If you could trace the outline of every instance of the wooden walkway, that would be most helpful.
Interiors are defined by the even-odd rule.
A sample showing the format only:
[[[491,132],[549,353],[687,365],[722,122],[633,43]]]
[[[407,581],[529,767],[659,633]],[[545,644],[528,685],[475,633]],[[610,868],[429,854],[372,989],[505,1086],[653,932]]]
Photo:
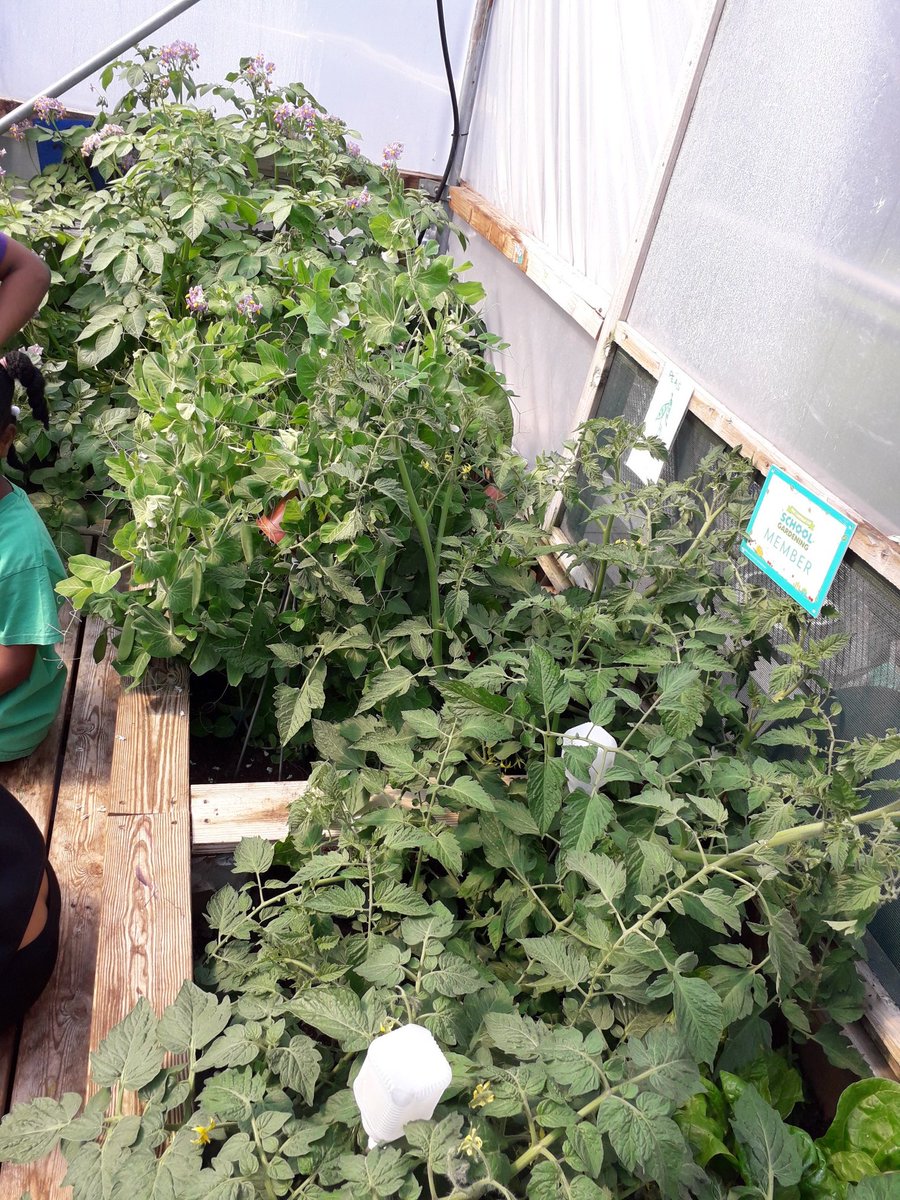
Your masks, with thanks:
[[[69,617],[63,652],[69,671],[64,702],[52,732],[33,757],[18,764],[0,765],[0,780],[27,808],[46,836],[62,895],[59,960],[47,989],[18,1030],[0,1036],[0,1109],[19,1102],[86,1089],[89,1053],[144,995],[160,1012],[192,972],[190,889],[190,816],[187,685],[182,667],[166,665],[152,673],[141,687],[127,693],[111,664],[112,648],[95,662],[102,626],[95,620]],[[58,1153],[36,1164],[0,1168],[0,1200],[17,1200],[28,1190],[34,1200],[53,1200],[72,1194],[60,1185],[67,1165]]]

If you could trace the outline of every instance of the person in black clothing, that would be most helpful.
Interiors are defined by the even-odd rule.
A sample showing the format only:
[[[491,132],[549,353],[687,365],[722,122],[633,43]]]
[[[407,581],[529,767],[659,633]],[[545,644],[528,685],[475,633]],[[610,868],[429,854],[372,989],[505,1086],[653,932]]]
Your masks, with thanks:
[[[43,837],[33,819],[9,791],[0,784],[0,1030],[18,1021],[43,991],[52,973],[57,958],[60,912],[60,892],[54,872],[48,861]]]

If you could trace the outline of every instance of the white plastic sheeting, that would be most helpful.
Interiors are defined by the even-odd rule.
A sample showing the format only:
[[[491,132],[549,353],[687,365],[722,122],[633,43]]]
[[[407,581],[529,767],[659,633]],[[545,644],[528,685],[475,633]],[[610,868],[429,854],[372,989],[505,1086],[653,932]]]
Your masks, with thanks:
[[[727,3],[630,316],[629,321],[766,438],[888,534],[900,533],[900,493],[896,481],[900,429],[897,394],[900,366],[900,169],[896,134],[900,123],[900,6],[869,0],[848,5],[841,0],[758,0],[752,5]]]
[[[203,0],[158,31],[149,41],[158,46],[179,38],[196,43],[201,53],[197,79],[223,83],[225,73],[237,69],[240,58],[261,52],[276,65],[275,83],[303,82],[322,105],[360,132],[364,152],[377,161],[386,142],[399,141],[405,145],[401,168],[441,175],[449,152],[452,120],[434,0],[289,0]],[[2,0],[0,7],[0,96],[24,100],[163,8],[166,0],[83,0],[71,5],[57,0]],[[444,6],[448,40],[456,80],[462,80],[476,0],[453,0]],[[71,89],[63,98],[73,109],[96,110],[98,75]]]
[[[571,436],[574,414],[596,343],[573,319],[488,242],[462,222],[457,223],[469,240],[464,251],[453,237],[450,247],[459,263],[470,261],[474,268],[463,278],[476,279],[484,284],[487,294],[481,313],[488,329],[509,344],[507,350],[492,350],[488,358],[505,377],[515,396],[513,407],[515,449],[531,462],[542,452],[560,449]]]
[[[634,222],[639,213],[660,148],[673,116],[673,100],[695,23],[709,8],[703,0],[496,0],[462,175],[475,189],[606,292],[612,293]]]

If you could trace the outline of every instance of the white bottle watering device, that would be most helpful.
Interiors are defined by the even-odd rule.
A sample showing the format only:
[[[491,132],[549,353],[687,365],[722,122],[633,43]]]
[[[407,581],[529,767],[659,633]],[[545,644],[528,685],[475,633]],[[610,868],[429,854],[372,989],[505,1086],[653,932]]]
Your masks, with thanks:
[[[589,770],[590,786],[584,781],[578,779],[567,769],[565,773],[570,794],[578,790],[590,793],[601,786],[616,757],[615,752],[618,746],[614,737],[601,726],[586,722],[565,731],[561,736],[562,746],[596,746],[597,752]]]
[[[353,1084],[353,1093],[361,1115],[363,1127],[369,1138],[369,1148],[397,1140],[409,1121],[430,1119],[441,1097],[451,1082],[452,1068],[431,1033],[421,1025],[409,1024],[378,1037],[369,1046],[362,1067]]]

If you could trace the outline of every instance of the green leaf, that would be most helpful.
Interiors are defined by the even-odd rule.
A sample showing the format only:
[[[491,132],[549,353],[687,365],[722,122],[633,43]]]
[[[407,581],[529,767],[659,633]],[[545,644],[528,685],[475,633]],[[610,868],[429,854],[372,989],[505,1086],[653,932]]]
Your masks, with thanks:
[[[591,1178],[597,1178],[602,1168],[604,1159],[602,1134],[596,1126],[587,1122],[581,1122],[568,1130],[563,1149],[566,1158],[574,1169]]]
[[[415,677],[405,667],[399,666],[388,670],[371,678],[356,712],[362,713],[380,704],[391,696],[406,694],[414,683]]]
[[[259,836],[241,838],[234,852],[234,873],[243,874],[264,875],[271,867],[274,855],[274,846]]]
[[[369,982],[393,987],[400,983],[404,977],[403,964],[410,958],[409,951],[403,951],[396,945],[387,942],[375,945],[369,952],[364,962],[354,967],[355,973]]]
[[[639,1094],[633,1102],[615,1094],[607,1094],[597,1110],[597,1128],[608,1136],[613,1149],[625,1168],[657,1183],[664,1196],[675,1197],[680,1193],[679,1183],[683,1167],[690,1158],[681,1132],[669,1115],[668,1103],[661,1096],[645,1092]]]
[[[221,1034],[228,1024],[231,1014],[231,1002],[227,996],[220,999],[196,986],[192,981],[187,980],[182,986],[174,1002],[166,1008],[160,1019],[157,1031],[158,1038],[165,1049],[175,1053],[187,1052],[193,1054],[205,1047]]]
[[[682,1104],[704,1087],[694,1058],[687,1050],[683,1041],[671,1027],[664,1025],[650,1030],[642,1038],[630,1037],[624,1045],[634,1073],[642,1077],[641,1086],[657,1093],[676,1104]]]
[[[458,805],[488,812],[494,812],[496,807],[492,798],[476,780],[468,776],[462,776],[447,784],[441,785],[440,792],[442,796],[447,796]]]
[[[386,1197],[396,1194],[407,1180],[408,1172],[400,1150],[393,1147],[371,1149],[367,1155],[343,1155],[338,1160],[338,1165],[348,1183],[364,1190],[364,1194]]]
[[[774,1197],[776,1184],[781,1189],[799,1182],[803,1169],[799,1152],[779,1114],[760,1097],[755,1087],[749,1084],[734,1105],[731,1123],[735,1136],[745,1151],[748,1182],[754,1184],[768,1199]]]
[[[612,802],[607,796],[600,792],[589,794],[579,790],[569,796],[564,804],[561,820],[561,847],[564,852],[586,852],[591,850],[613,820],[614,810]]]
[[[816,1144],[831,1153],[846,1151],[859,1151],[868,1154],[879,1170],[900,1169],[900,1083],[894,1080],[871,1077],[849,1085],[840,1097],[834,1119],[825,1134]]]
[[[484,1019],[484,1027],[488,1037],[495,1047],[518,1061],[531,1061],[540,1057],[550,1030],[541,1020],[521,1015],[517,1012],[509,1013],[488,1012]]]
[[[476,991],[488,985],[475,966],[456,954],[444,953],[439,958],[435,969],[423,975],[422,983],[426,992],[431,995],[438,994],[450,997],[465,995]]]
[[[142,997],[132,1011],[113,1029],[90,1057],[93,1081],[101,1085],[112,1086],[118,1084],[128,1091],[137,1091],[157,1075],[162,1065],[164,1050],[157,1036],[158,1019],[147,999]]]
[[[429,915],[431,911],[427,903],[420,893],[414,890],[408,885],[395,880],[386,880],[376,884],[375,889],[375,904],[382,910],[407,916],[420,917]]]
[[[526,680],[526,692],[544,711],[546,715],[563,712],[566,708],[570,697],[570,689],[563,677],[560,669],[548,650],[538,644],[533,644],[530,652]]]
[[[562,760],[557,758],[533,759],[529,762],[527,772],[527,796],[529,808],[537,826],[542,834],[548,831],[561,807],[565,777],[565,770]]]
[[[723,1002],[717,993],[705,980],[676,973],[673,977],[674,1005],[677,1027],[687,1047],[700,1061],[712,1064],[724,1029]]]
[[[324,662],[319,662],[311,670],[300,688],[295,688],[285,684],[278,684],[274,693],[276,717],[281,741],[285,745],[295,737],[310,721],[314,712],[320,710],[325,704],[324,682],[328,668]]]
[[[591,887],[600,893],[611,907],[615,909],[615,902],[623,894],[626,884],[626,869],[621,863],[617,863],[607,856],[575,851],[571,851],[566,855],[565,862],[566,870],[574,872],[582,876]]]
[[[402,920],[400,930],[402,939],[410,947],[434,940],[443,942],[452,935],[455,922],[451,912],[442,904],[438,902],[432,905],[428,915],[420,917],[410,917]]]
[[[366,1049],[377,1032],[377,1026],[371,1013],[364,1008],[360,1000],[351,990],[332,987],[315,987],[292,1000],[289,1007],[298,1019],[337,1041],[345,1053],[354,1052]]]
[[[403,710],[402,716],[404,720],[413,730],[417,736],[427,739],[444,738],[447,734],[437,714],[429,709]]]
[[[53,1150],[81,1107],[81,1097],[74,1093],[65,1093],[60,1101],[47,1098],[41,1098],[28,1103],[15,1105],[11,1112],[4,1117],[0,1129],[0,1162],[27,1163],[45,1156]]]
[[[606,1041],[601,1030],[591,1030],[586,1036],[576,1029],[559,1027],[554,1029],[544,1048],[543,1057],[550,1076],[557,1084],[570,1090],[573,1097],[598,1089],[601,1079],[600,1063],[606,1051]]]
[[[315,1088],[321,1070],[321,1055],[312,1039],[302,1035],[297,1035],[292,1037],[286,1046],[277,1046],[270,1049],[267,1054],[267,1062],[276,1074],[284,1087],[300,1094],[309,1106],[313,1105]]]
[[[571,940],[562,935],[549,935],[541,938],[533,937],[522,939],[521,943],[532,961],[540,965],[552,981],[575,989],[590,976],[590,965],[586,957]]]
[[[776,985],[779,996],[786,996],[790,993],[802,970],[809,970],[813,967],[808,949],[799,940],[794,919],[786,909],[777,909],[771,915],[768,942],[769,955],[776,972]]]
[[[455,1157],[462,1134],[464,1117],[458,1113],[453,1113],[436,1122],[419,1120],[407,1123],[404,1129],[404,1137],[411,1148],[417,1151],[433,1170],[443,1175],[450,1175],[454,1168],[451,1164],[451,1159]]]

